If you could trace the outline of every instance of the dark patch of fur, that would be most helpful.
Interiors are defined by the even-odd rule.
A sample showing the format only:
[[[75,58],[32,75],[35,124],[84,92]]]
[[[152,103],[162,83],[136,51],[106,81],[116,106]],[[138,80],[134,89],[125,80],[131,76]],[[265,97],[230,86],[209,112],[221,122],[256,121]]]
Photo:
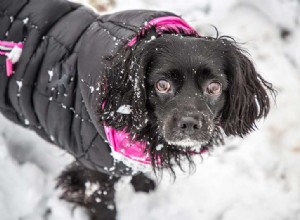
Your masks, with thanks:
[[[131,180],[131,183],[134,188],[135,192],[143,192],[148,193],[154,190],[155,190],[156,186],[155,182],[149,178],[147,177],[142,173],[139,174],[134,176],[133,176]]]

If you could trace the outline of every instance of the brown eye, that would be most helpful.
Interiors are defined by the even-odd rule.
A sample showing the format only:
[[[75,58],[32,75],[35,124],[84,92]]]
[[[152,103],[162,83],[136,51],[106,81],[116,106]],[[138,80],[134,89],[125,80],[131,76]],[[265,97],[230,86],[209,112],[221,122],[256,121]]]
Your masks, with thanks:
[[[171,86],[169,82],[165,80],[158,80],[155,85],[155,89],[160,93],[167,93],[171,88]]]
[[[209,95],[220,95],[222,91],[222,87],[221,83],[217,82],[212,82],[207,86],[206,91]]]

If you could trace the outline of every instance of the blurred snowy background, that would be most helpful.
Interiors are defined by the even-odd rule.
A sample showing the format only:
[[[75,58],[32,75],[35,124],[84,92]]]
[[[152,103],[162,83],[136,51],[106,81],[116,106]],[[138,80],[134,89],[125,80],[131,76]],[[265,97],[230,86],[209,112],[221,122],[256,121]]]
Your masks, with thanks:
[[[226,146],[217,148],[211,156],[198,164],[197,172],[193,175],[181,174],[173,184],[168,177],[163,179],[156,191],[149,195],[141,193],[135,194],[130,186],[123,183],[117,190],[118,220],[160,220],[164,219],[183,220],[300,220],[300,0],[225,0],[192,0],[188,1],[170,0],[86,0],[81,2],[93,4],[101,13],[140,8],[172,11],[179,14],[204,35],[215,35],[212,25],[216,25],[221,34],[233,36],[248,49],[259,71],[268,81],[272,82],[278,91],[277,101],[267,119],[259,123],[259,130],[242,140],[237,138],[228,140]],[[55,190],[56,177],[64,167],[72,161],[71,157],[42,140],[33,133],[12,124],[0,115],[0,220],[88,220],[85,210],[78,208],[72,211],[73,206],[58,199],[59,191]]]

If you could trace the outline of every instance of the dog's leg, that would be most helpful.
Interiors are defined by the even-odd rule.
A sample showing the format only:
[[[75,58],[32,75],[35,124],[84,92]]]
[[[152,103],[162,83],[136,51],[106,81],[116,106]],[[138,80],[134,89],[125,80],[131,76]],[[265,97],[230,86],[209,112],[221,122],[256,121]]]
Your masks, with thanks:
[[[149,193],[151,191],[155,190],[156,186],[155,182],[151,179],[146,176],[142,173],[139,174],[134,176],[133,176],[131,180],[131,183],[134,188],[136,192],[144,192]]]
[[[62,173],[59,177],[57,186],[63,188],[63,193],[61,198],[87,208],[90,212],[91,220],[116,220],[116,205],[114,200],[115,192],[114,185],[118,180],[120,178],[116,177],[110,176],[106,174],[86,169],[76,163],[74,163],[64,171]]]

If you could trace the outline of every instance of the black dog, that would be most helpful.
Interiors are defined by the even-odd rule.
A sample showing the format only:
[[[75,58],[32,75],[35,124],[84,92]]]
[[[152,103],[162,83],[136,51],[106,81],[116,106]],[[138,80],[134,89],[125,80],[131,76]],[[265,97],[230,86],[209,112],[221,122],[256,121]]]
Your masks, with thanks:
[[[182,161],[188,161],[189,166],[194,168],[193,157],[198,155],[223,142],[223,134],[242,137],[255,129],[255,121],[266,116],[269,111],[270,105],[267,89],[273,94],[273,87],[257,73],[252,63],[235,41],[228,37],[202,37],[178,16],[168,12],[139,10],[122,12],[100,16],[82,6],[68,1],[38,0],[21,1],[17,0],[5,0],[0,6],[0,55],[0,110],[8,118],[16,123],[30,128],[44,138],[71,153],[77,161],[60,175],[58,185],[64,189],[63,198],[89,208],[92,219],[114,220],[116,216],[116,205],[114,201],[114,185],[122,175],[133,175],[132,184],[137,191],[149,192],[155,188],[155,183],[139,172],[146,168],[152,168],[158,175],[162,169],[170,170],[175,177],[174,165],[182,166]],[[16,51],[23,52],[16,57]]]
[[[267,115],[269,111],[270,105],[266,89],[273,91],[271,84],[267,83],[256,71],[253,64],[233,39],[226,37],[199,37],[178,35],[169,33],[159,37],[151,42],[146,38],[142,40],[133,48],[127,48],[112,60],[111,64],[102,80],[107,86],[102,90],[100,106],[102,106],[105,100],[109,100],[109,107],[99,108],[99,121],[120,129],[127,129],[136,139],[147,140],[153,166],[157,165],[156,160],[160,160],[162,166],[156,168],[167,167],[172,171],[171,159],[174,159],[179,166],[182,158],[187,158],[192,164],[191,152],[197,153],[214,145],[223,142],[222,131],[228,136],[235,135],[242,137],[255,129],[255,121]],[[111,116],[110,112],[115,112],[121,104],[131,104],[134,111],[140,114]],[[129,79],[139,77],[139,96],[135,95],[134,87]],[[157,150],[157,146],[161,144],[163,148]]]
[[[255,70],[253,64],[233,40],[227,37],[193,37],[167,34],[149,42],[149,37],[144,39],[133,49],[128,48],[112,60],[111,66],[102,80],[109,89],[102,93],[102,100],[110,100],[110,109],[98,108],[100,121],[121,129],[126,129],[136,135],[136,139],[146,140],[152,144],[148,145],[154,169],[168,168],[172,171],[173,159],[180,167],[182,161],[189,161],[193,165],[191,152],[199,153],[200,150],[207,149],[223,141],[221,130],[227,135],[234,135],[243,136],[255,129],[255,120],[267,115],[270,106],[266,88],[273,92],[271,85],[265,81],[261,77]],[[95,219],[102,219],[102,213],[110,212],[111,216],[103,219],[114,219],[115,209],[109,211],[105,205],[97,203],[95,199],[85,203],[81,201],[86,201],[84,193],[80,198],[72,199],[73,194],[68,194],[70,190],[76,193],[83,191],[85,181],[89,181],[108,184],[115,183],[118,179],[112,178],[103,182],[101,174],[94,173],[89,177],[84,176],[92,171],[83,170],[73,173],[74,167],[69,171],[65,172],[60,178],[61,183],[69,179],[81,182],[81,187],[78,183],[62,184],[66,189],[64,196],[67,200],[79,203],[93,209],[97,214],[93,215]],[[121,101],[123,105],[138,102],[136,111],[142,111],[148,122],[144,127],[138,129],[140,119],[135,121],[126,117],[126,115],[119,115],[120,118],[111,118],[105,112],[115,112]],[[134,90],[128,87],[127,79],[135,75],[136,71],[145,84],[141,86],[144,97],[137,97],[137,100],[132,99]],[[153,182],[141,174],[133,184],[142,183],[140,190],[147,192],[155,187]],[[114,193],[113,184],[109,187],[109,203],[113,204],[113,197]],[[127,60],[136,59],[136,64],[140,70],[130,67],[131,61],[122,62],[125,56]],[[156,160],[162,161],[162,166],[157,166]],[[163,148],[157,150],[155,146],[162,144]],[[125,81],[120,81],[120,78],[125,78]],[[79,187],[74,190],[74,185]],[[83,175],[79,175],[81,171]]]

